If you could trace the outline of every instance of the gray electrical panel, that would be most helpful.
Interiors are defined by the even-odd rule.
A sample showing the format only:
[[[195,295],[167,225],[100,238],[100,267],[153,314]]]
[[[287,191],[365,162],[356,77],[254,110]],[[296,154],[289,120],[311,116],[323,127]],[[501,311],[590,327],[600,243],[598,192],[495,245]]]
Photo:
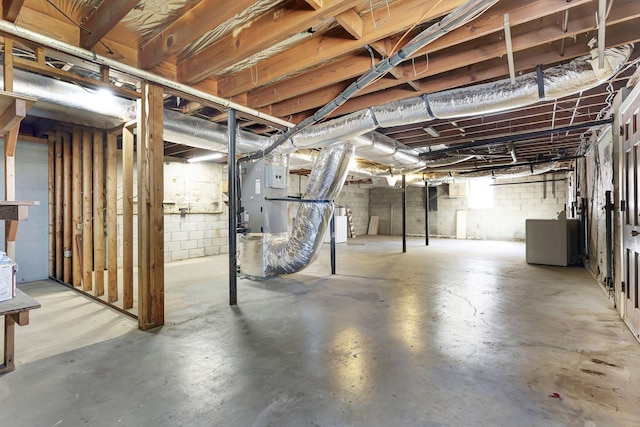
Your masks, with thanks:
[[[240,221],[248,228],[250,233],[282,233],[288,230],[288,218],[287,213],[288,203],[281,201],[275,201],[265,200],[265,198],[287,198],[287,182],[288,168],[283,165],[268,164],[263,160],[244,164],[241,167],[241,190],[240,199],[243,210]]]

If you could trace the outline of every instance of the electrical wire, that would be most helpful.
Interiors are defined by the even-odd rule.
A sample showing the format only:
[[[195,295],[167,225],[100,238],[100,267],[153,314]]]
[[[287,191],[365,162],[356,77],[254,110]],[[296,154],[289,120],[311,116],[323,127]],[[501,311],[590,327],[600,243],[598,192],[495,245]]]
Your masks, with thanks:
[[[351,84],[336,97],[318,110],[314,114],[288,130],[272,144],[261,152],[254,153],[238,159],[240,163],[259,159],[269,154],[298,132],[322,120],[358,93],[402,62],[412,57],[416,52],[443,35],[474,19],[495,4],[499,0],[471,0],[450,13],[441,20],[424,30],[393,55],[377,64]]]

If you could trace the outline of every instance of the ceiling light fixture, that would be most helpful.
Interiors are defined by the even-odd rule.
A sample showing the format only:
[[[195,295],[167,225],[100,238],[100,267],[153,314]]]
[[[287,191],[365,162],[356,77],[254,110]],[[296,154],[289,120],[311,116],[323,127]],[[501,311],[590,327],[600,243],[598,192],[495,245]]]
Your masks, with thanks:
[[[201,162],[203,161],[214,160],[222,158],[225,155],[221,153],[213,153],[211,154],[190,158],[186,161],[189,163]]]

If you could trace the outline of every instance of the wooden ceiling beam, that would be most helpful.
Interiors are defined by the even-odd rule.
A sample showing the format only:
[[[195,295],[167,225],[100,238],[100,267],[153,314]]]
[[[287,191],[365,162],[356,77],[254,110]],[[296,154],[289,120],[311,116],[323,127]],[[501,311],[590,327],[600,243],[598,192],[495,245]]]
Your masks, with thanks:
[[[184,83],[195,83],[266,49],[304,31],[335,15],[339,14],[361,2],[360,0],[323,0],[323,8],[316,10],[300,9],[296,0],[292,0],[280,7],[264,14],[251,23],[213,43],[201,51],[178,64],[178,76],[180,81]]]
[[[304,0],[306,3],[314,9],[317,10],[322,9],[324,4],[324,0]]]
[[[87,49],[91,49],[117,25],[141,0],[109,0],[111,1],[101,3],[90,17],[86,21],[83,26],[87,31],[81,31],[80,38],[80,47]]]
[[[296,76],[271,85],[262,87],[249,92],[249,106],[256,108],[280,102],[348,79],[360,76],[372,66],[370,59],[368,65],[360,55],[353,57],[345,57],[311,72]],[[469,24],[443,36],[429,45],[430,53],[457,46],[485,35],[500,33],[503,29],[502,10],[499,10],[486,17],[478,29]],[[563,2],[559,3],[554,0],[539,0],[533,3],[522,0],[515,3],[516,8],[510,16],[511,26],[521,25],[539,19],[541,11],[547,8],[549,13],[556,13],[564,10],[568,7],[583,5],[592,0],[582,0],[570,3]],[[397,36],[394,36],[370,43],[371,47],[383,57],[391,56],[393,47],[397,42]],[[470,48],[465,54],[483,52],[485,47],[481,45],[478,52],[474,52]],[[397,84],[407,83],[414,80],[405,80]],[[357,64],[349,64],[352,59]],[[624,0],[629,3],[634,0]],[[420,56],[425,56],[423,51]]]
[[[336,21],[356,40],[360,40],[363,35],[363,30],[364,24],[362,19],[358,13],[353,9],[349,9],[342,13],[335,16]]]
[[[275,85],[267,86],[248,92],[248,105],[252,108],[258,108],[279,102],[334,84],[336,79],[336,74],[339,74],[344,79],[354,78],[361,75],[372,67],[372,62],[370,57],[366,56],[351,56],[319,68],[311,73],[304,73],[298,76],[293,77]]]
[[[291,74],[314,67],[336,58],[363,48],[367,44],[389,37],[410,27],[416,23],[416,18],[432,7],[432,2],[426,2],[422,0],[407,0],[400,2],[394,2],[389,5],[393,19],[380,26],[380,22],[389,20],[386,7],[373,13],[378,26],[374,28],[373,20],[364,20],[363,37],[359,40],[346,40],[328,34],[312,38],[286,51],[260,62],[250,69],[246,69],[227,77],[220,79],[218,84],[219,96],[227,98],[254,89]],[[431,14],[424,17],[423,21],[432,20],[449,12],[465,2],[462,0],[452,0],[445,2],[440,2],[434,9]],[[256,83],[255,75],[259,76]]]
[[[185,13],[140,48],[139,59],[139,68],[149,69],[158,64],[177,54],[191,43],[197,40],[202,36],[225,22],[255,3],[255,0],[203,0]]]
[[[481,69],[485,64],[475,64],[474,66],[447,73],[446,78],[437,77],[431,80],[422,81],[423,93],[431,93],[461,86],[472,83],[502,78],[508,75],[508,69],[506,60],[488,69]],[[539,64],[552,64],[561,61],[566,62],[571,58],[589,54],[590,50],[586,43],[592,36],[578,44],[567,46],[565,50],[565,57],[561,58],[556,47],[550,44],[546,44],[530,50],[519,52],[516,58],[516,71],[527,71],[533,69]],[[366,108],[416,96],[416,92],[408,91],[402,91],[394,88],[385,91],[357,97],[344,104],[330,116],[335,116],[345,114]],[[630,42],[637,43],[640,39],[640,33],[636,30],[640,24],[640,18],[614,25],[608,26],[607,47],[617,46],[621,44]],[[479,70],[474,73],[473,68]],[[462,83],[456,85],[456,81]]]
[[[3,19],[14,23],[16,19],[25,0],[3,0],[2,3],[3,9],[2,13]]]
[[[480,39],[473,42],[474,46],[460,46],[455,52],[445,51],[434,54],[428,59],[415,60],[410,63],[400,65],[396,80],[388,79],[381,79],[365,88],[360,92],[360,96],[355,99],[396,86],[416,80],[440,75],[462,67],[483,62],[506,54],[506,48],[504,42],[487,43]],[[553,22],[549,25],[534,31],[523,31],[517,28],[513,30],[522,34],[513,36],[513,52],[522,52],[540,45],[546,45],[563,38],[586,33],[596,27],[592,16],[588,14],[571,21],[571,32],[563,33],[562,29]],[[346,87],[346,83],[339,83],[328,87],[272,105],[271,113],[276,116],[283,117],[322,106],[333,99]],[[630,4],[626,7],[612,10],[608,24],[608,28],[615,27],[629,20],[637,20],[640,16],[640,3],[632,0],[628,0]],[[558,55],[554,62],[568,60],[573,57],[565,53],[564,59]],[[519,72],[536,66],[523,67],[523,62],[517,64]],[[581,52],[578,56],[588,53],[588,49],[584,48]],[[421,70],[426,69],[424,73],[416,74],[415,69]],[[344,111],[342,107],[338,111]]]

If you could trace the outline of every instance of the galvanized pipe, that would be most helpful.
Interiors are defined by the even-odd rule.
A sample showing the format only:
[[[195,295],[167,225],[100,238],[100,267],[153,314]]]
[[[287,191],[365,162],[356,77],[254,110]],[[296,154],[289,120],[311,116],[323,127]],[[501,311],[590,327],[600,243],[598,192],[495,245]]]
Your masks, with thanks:
[[[403,249],[402,252],[405,253],[407,252],[406,231],[406,176],[404,173],[402,176],[402,245]]]
[[[236,110],[230,109],[228,113],[228,132],[229,136],[228,147],[228,158],[227,162],[228,170],[228,203],[229,249],[229,301],[230,305],[237,305],[237,201],[236,190],[237,186],[236,163],[235,155],[236,149]]]

